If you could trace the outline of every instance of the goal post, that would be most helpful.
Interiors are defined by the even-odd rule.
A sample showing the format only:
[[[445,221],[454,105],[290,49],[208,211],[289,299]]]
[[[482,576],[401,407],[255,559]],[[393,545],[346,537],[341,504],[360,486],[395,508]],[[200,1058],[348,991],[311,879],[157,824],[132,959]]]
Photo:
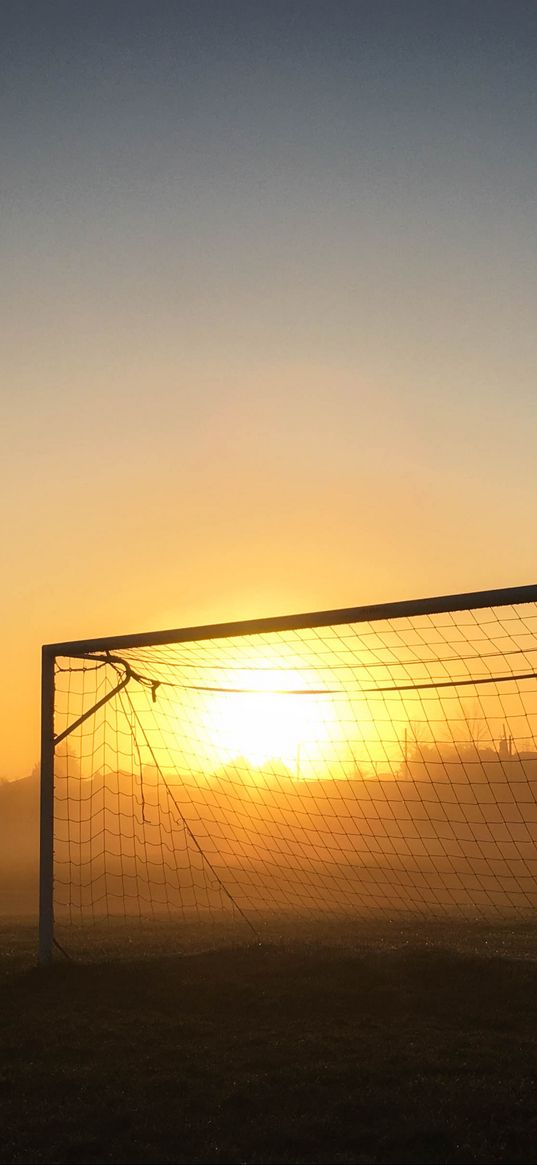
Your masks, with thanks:
[[[41,666],[41,751],[40,774],[40,864],[39,887],[39,960],[44,966],[52,960],[53,950],[53,925],[54,825],[54,677],[55,655],[45,647],[42,649]]]
[[[42,649],[40,962],[50,962],[55,942],[99,946],[106,934],[152,937],[165,921],[176,935],[197,932],[208,921],[235,934],[270,934],[270,926],[369,918],[528,918],[537,905],[537,585],[237,622],[51,644]]]

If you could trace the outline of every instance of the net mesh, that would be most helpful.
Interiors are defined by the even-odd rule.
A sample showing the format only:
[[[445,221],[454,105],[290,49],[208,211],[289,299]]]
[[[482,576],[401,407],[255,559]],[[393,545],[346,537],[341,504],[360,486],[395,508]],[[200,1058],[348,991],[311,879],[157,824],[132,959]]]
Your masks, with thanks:
[[[446,917],[489,918],[530,917],[537,904],[537,603],[524,604],[201,640],[56,659],[55,694],[54,898],[56,929],[123,922],[129,927],[165,919],[184,927],[210,922],[246,935],[279,920]]]

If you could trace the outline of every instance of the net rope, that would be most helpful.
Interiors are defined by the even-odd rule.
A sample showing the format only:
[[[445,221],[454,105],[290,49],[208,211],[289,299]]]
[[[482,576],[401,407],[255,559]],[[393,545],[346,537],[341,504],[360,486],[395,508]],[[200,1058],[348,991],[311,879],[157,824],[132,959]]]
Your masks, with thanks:
[[[184,925],[231,922],[239,935],[278,920],[444,917],[503,919],[532,917],[537,904],[537,604],[524,604],[193,641],[56,659],[55,857],[54,888],[56,927],[168,920]]]

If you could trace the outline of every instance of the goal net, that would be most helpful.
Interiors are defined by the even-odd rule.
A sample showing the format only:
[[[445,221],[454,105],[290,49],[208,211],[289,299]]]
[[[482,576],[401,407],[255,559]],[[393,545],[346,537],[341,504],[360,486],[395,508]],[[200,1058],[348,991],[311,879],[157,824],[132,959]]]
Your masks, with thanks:
[[[436,918],[504,919],[533,917],[537,904],[537,586],[196,629],[44,647],[42,791],[41,952],[46,959],[53,942],[101,942],[103,933],[128,935],[133,945],[168,922],[180,936],[203,933],[207,924],[244,939],[322,921],[335,928],[342,920]]]

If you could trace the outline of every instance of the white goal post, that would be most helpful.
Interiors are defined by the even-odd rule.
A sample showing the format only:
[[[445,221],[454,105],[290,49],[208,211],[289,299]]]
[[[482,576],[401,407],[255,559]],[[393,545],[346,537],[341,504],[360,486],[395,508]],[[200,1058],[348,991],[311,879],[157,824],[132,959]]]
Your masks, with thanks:
[[[281,921],[381,918],[535,918],[537,889],[537,584],[304,614],[44,645],[42,652],[41,807],[39,959],[50,963],[55,947],[111,932],[166,921],[186,928],[208,920],[260,935]]]

